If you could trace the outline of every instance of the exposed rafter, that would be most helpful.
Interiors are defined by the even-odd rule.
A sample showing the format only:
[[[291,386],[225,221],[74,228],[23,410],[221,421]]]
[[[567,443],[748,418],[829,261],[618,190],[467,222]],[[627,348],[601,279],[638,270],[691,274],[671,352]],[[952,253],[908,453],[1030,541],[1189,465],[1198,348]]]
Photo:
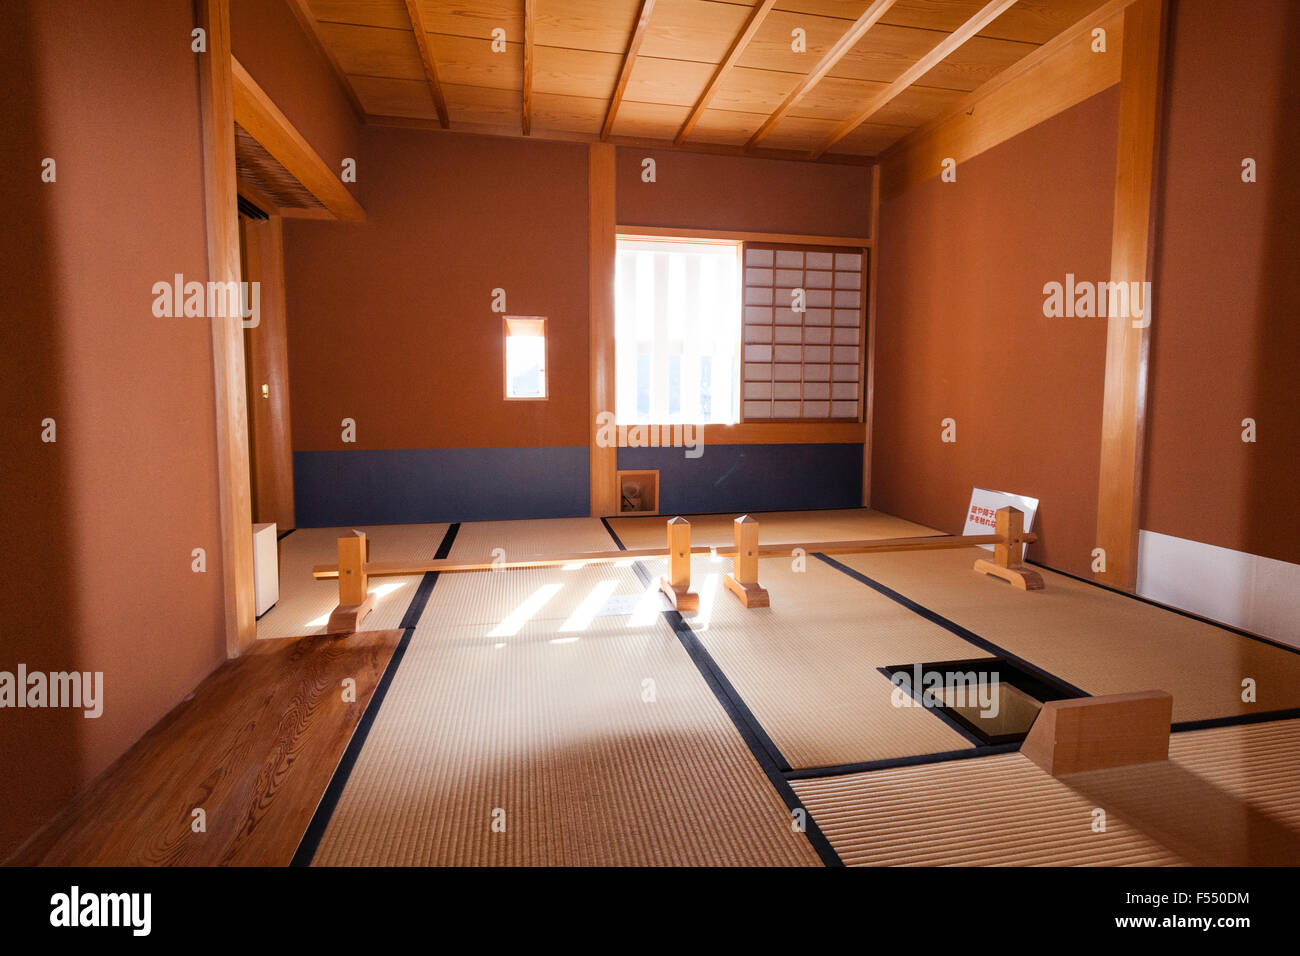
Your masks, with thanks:
[[[613,125],[640,48],[644,40],[650,17],[655,5],[655,0],[642,0],[640,11],[627,49],[616,85],[614,89],[601,131],[601,140],[607,140],[612,130]]]
[[[449,116],[444,96],[428,39],[428,35],[418,0],[405,0],[405,5],[415,37],[440,124],[444,128],[449,128]]]
[[[522,131],[525,136],[530,135],[531,129],[533,98],[534,48],[536,0],[524,0],[524,31],[522,97]]]
[[[745,147],[752,148],[765,138],[796,103],[820,82],[878,20],[895,4],[898,0],[874,0],[845,33],[767,119],[751,137]]]
[[[690,114],[674,139],[675,145],[680,145],[692,131],[723,81],[745,50],[777,0],[762,0],[754,8],[748,20],[714,73],[709,83],[695,104]]]
[[[812,151],[811,158],[818,159],[832,146],[848,135],[1004,12],[1017,0],[992,0],[989,3],[910,67],[887,87],[871,99],[865,107],[852,117],[838,125],[827,139]]]

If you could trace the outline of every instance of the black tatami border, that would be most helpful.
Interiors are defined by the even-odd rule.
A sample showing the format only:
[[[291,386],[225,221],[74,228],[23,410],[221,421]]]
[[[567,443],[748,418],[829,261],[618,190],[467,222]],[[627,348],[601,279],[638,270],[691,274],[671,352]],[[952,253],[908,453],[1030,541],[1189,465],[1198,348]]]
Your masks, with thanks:
[[[439,572],[427,572],[423,576],[399,626],[403,633],[334,772],[290,863],[292,867],[309,866],[314,856],[383,702],[384,698],[404,655],[419,619],[423,612],[439,576]],[[460,522],[453,522],[446,530],[436,553],[436,559],[443,559],[448,556],[460,527]]]
[[[881,759],[861,762],[793,770],[785,774],[787,780],[818,779],[881,770],[948,762],[1018,752],[1020,748],[1020,742],[990,745],[981,744],[974,747],[948,751]]]
[[[770,782],[790,811],[801,811],[803,815],[804,833],[825,866],[841,867],[845,865],[789,782],[790,765],[704,646],[698,636],[677,610],[669,610],[662,613],[699,672]],[[642,562],[633,562],[632,568],[645,587],[653,587],[653,578]],[[606,518],[602,517],[601,522],[619,550],[628,550]]]
[[[823,562],[971,643],[1014,662],[1033,672],[1047,677],[1083,696],[1094,696],[1045,670],[989,641],[880,583],[866,575],[823,554],[813,553]],[[1300,707],[1191,721],[1177,722],[1171,725],[1171,734],[1198,730],[1300,718]],[[1048,570],[1103,589],[1217,627],[1235,634],[1298,653],[1295,649],[1249,633],[1141,597],[1043,566],[1037,565]],[[834,773],[849,772],[832,767],[825,769]],[[812,776],[814,771],[802,771]],[[863,769],[880,769],[875,766]]]
[[[1004,658],[1029,672],[1082,696],[1092,696],[1086,691],[975,633],[862,573],[822,553],[815,552],[811,555],[824,563],[872,589],[923,618],[939,626],[965,641],[998,657]]]

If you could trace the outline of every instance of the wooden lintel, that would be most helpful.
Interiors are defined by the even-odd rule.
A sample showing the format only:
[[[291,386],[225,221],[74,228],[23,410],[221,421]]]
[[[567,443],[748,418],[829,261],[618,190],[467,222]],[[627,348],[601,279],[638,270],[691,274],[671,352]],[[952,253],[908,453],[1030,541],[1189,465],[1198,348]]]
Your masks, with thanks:
[[[241,126],[338,219],[346,221],[364,221],[365,212],[339,178],[238,61],[230,57],[233,92],[233,122]]]

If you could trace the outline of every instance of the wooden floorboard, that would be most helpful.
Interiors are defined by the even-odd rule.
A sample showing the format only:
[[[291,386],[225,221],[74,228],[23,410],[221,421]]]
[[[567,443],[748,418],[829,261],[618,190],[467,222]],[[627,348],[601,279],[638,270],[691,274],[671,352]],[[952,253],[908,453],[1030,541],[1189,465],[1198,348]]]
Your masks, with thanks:
[[[8,861],[12,865],[288,865],[401,637],[401,630],[383,630],[338,637],[317,636],[259,641],[247,654],[221,666]],[[343,701],[343,680],[355,679],[355,701]],[[195,808],[206,814],[206,832],[193,832]]]

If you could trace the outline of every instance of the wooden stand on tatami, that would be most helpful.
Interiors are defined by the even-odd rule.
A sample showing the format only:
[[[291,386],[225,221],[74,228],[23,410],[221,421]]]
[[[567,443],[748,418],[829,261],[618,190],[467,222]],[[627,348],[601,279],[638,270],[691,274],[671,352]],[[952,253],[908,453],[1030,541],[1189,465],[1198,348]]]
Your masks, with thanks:
[[[325,632],[331,634],[349,634],[357,631],[362,621],[374,608],[374,597],[368,593],[368,577],[366,566],[368,555],[368,542],[364,533],[358,532],[351,536],[337,539],[338,559],[337,574],[339,581],[339,603],[330,616]]]
[[[996,532],[1001,541],[994,544],[993,560],[977,559],[974,564],[974,570],[999,577],[1024,590],[1040,590],[1045,587],[1040,573],[1022,565],[1023,545],[1037,539],[1035,535],[1025,533],[1023,529],[1023,512],[1007,506],[996,511]]]
[[[690,590],[691,566],[690,524],[683,517],[675,517],[667,521],[667,538],[669,573],[660,579],[660,588],[670,599],[678,611],[697,610],[699,606],[699,595]]]
[[[810,542],[769,546],[759,546],[759,521],[747,515],[736,519],[734,525],[735,544],[733,549],[713,549],[714,556],[734,558],[734,571],[726,576],[725,583],[746,608],[770,606],[768,592],[758,585],[758,558],[789,557],[796,553],[833,555],[952,549],[991,544],[994,548],[992,559],[977,559],[973,567],[977,572],[999,576],[1025,591],[1044,589],[1041,574],[1021,564],[1022,545],[1037,541],[1036,535],[1023,531],[1023,515],[1018,509],[1007,507],[996,512],[996,533],[988,535],[940,535],[852,541]]]
[[[735,519],[733,524],[734,542],[733,571],[724,578],[725,585],[740,601],[747,608],[770,606],[768,591],[758,585],[759,523],[755,518],[745,515]]]

